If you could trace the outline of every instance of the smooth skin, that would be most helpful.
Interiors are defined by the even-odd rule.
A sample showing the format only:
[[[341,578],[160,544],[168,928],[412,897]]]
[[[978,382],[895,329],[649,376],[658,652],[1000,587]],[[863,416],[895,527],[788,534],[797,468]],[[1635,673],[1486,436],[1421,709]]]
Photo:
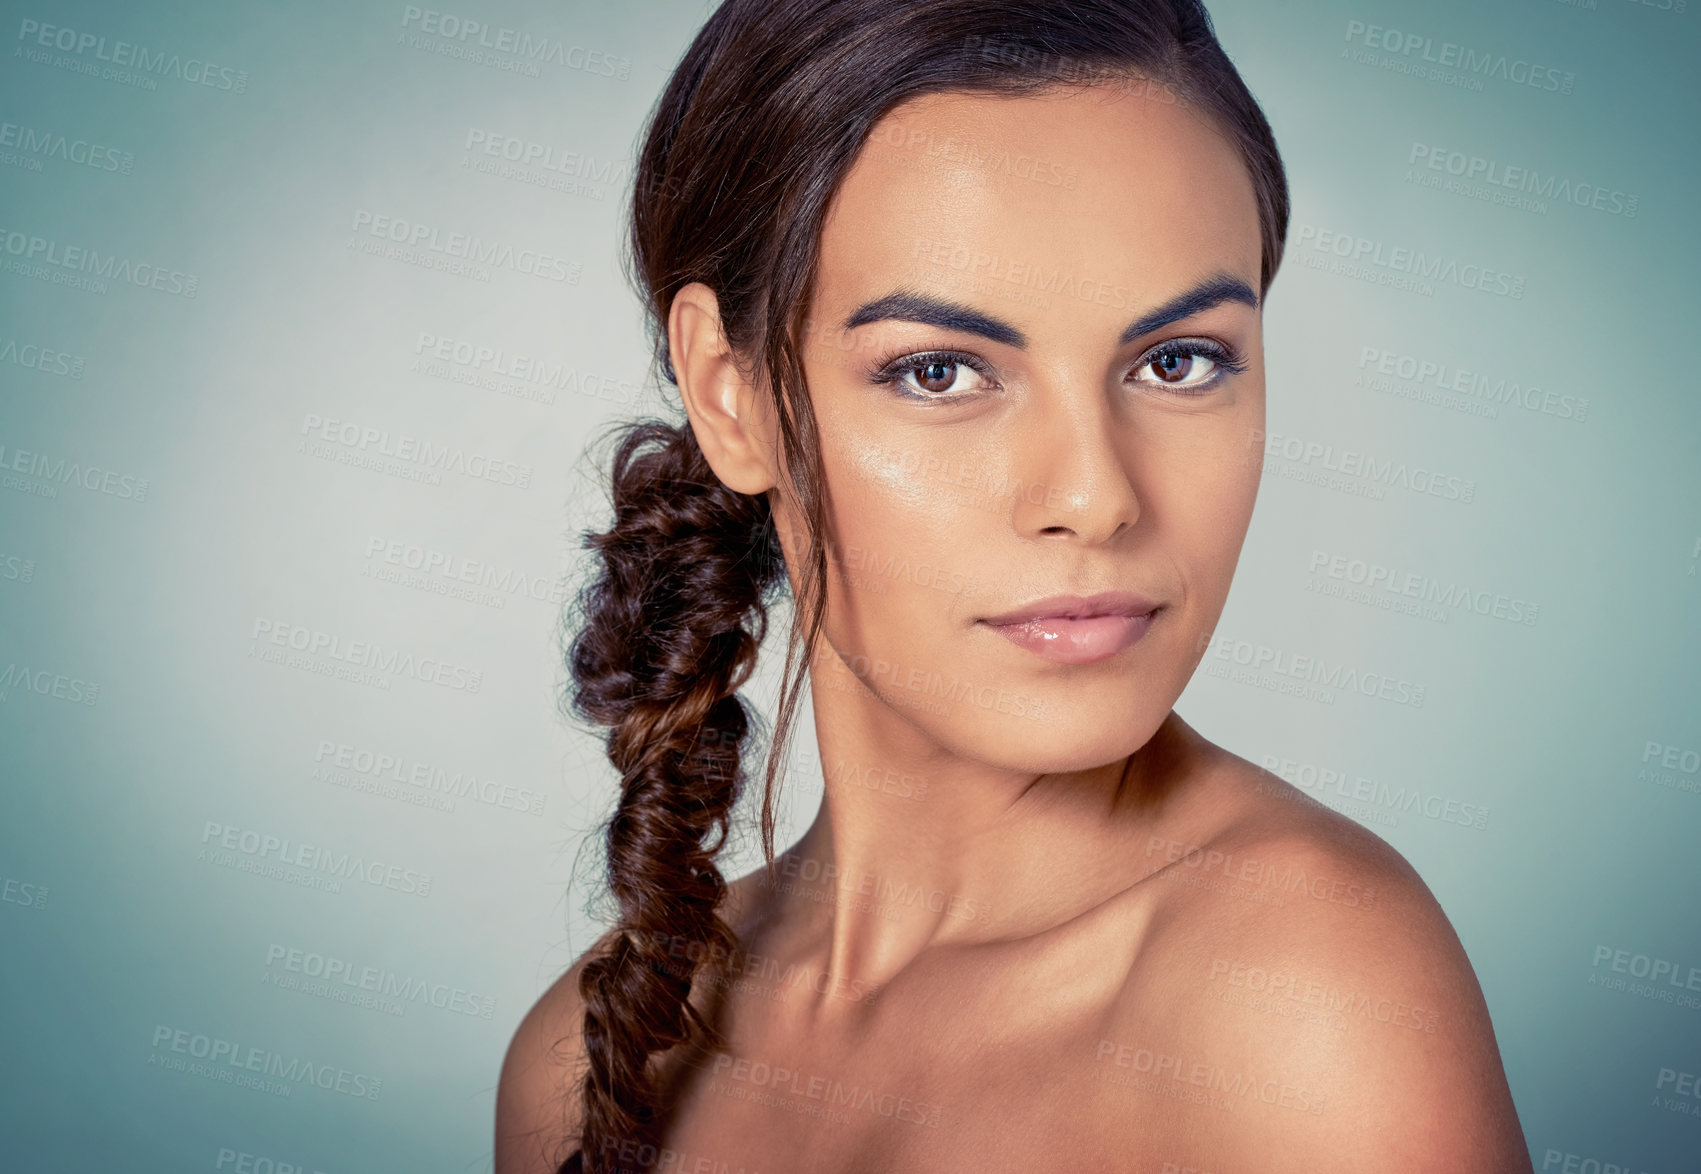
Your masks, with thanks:
[[[1202,114],[1144,87],[1099,86],[1028,97],[928,94],[891,111],[837,193],[825,230],[803,355],[822,440],[836,566],[811,689],[826,795],[812,827],[778,862],[776,886],[761,871],[736,881],[723,913],[751,951],[742,973],[692,996],[726,1034],[726,1054],[662,1065],[674,1105],[662,1154],[620,1154],[626,1170],[782,1172],[1064,1170],[1232,1174],[1351,1171],[1501,1174],[1532,1169],[1478,982],[1447,918],[1413,869],[1381,839],[1194,732],[1173,710],[1224,607],[1259,485],[1265,406],[1260,309],[1229,297],[1123,343],[1128,325],[1212,279],[1259,288],[1259,234],[1252,184],[1235,150]],[[767,394],[721,336],[715,294],[700,283],[680,292],[669,315],[670,348],[689,422],[717,475],[738,492],[771,494],[789,568],[804,555]],[[496,1174],[541,1174],[577,1126],[581,960],[542,996],[514,1034],[497,1096]],[[1143,640],[1099,662],[1060,665],[1006,640],[979,621],[1053,594],[1133,590],[1162,605]],[[993,340],[965,326],[885,319],[843,330],[856,310],[900,290],[965,306],[1020,333]],[[1019,176],[995,164],[1002,151],[1074,167],[1073,186]],[[874,378],[892,357],[916,356],[886,387]],[[1153,349],[1180,339],[1201,347],[1154,362]],[[1239,352],[1238,374],[1208,356]]]

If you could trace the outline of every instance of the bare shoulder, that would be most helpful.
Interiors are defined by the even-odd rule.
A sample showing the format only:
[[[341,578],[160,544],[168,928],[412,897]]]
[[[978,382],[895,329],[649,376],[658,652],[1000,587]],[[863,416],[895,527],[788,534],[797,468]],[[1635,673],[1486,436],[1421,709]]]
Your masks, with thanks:
[[[579,1128],[581,1109],[580,1084],[583,1074],[583,1004],[579,991],[579,977],[587,962],[607,949],[614,937],[613,931],[604,935],[543,993],[519,1023],[503,1060],[496,1093],[494,1174],[554,1174],[568,1153]]]
[[[1193,1116],[1213,1160],[1225,1170],[1381,1170],[1498,1174],[1531,1169],[1481,988],[1459,939],[1434,896],[1408,862],[1383,839],[1249,762],[1224,753],[1208,782],[1219,817],[1196,844],[1155,835],[1144,843],[1154,914],[1100,1050],[1100,1067],[1164,1085],[1167,1094],[1199,1107]],[[1141,1033],[1159,1045],[1144,1048]]]
[[[614,930],[604,934],[571,967],[545,990],[518,1025],[505,1054],[497,1087],[494,1174],[553,1174],[570,1151],[582,1121],[581,1084],[584,1072],[583,1005],[578,982],[587,962],[607,951],[617,937]],[[719,912],[738,932],[760,913],[765,872],[759,870],[728,885],[727,894]]]

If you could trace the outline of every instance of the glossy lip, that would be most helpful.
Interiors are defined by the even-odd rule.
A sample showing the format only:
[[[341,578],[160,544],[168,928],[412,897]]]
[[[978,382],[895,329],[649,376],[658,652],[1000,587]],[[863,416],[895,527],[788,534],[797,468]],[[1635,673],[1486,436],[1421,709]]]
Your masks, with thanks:
[[[1084,664],[1103,660],[1133,645],[1144,635],[1161,606],[1131,592],[1107,592],[1087,597],[1064,595],[1049,597],[1008,613],[979,621],[1001,636],[1047,660],[1068,664]]]
[[[1122,591],[1109,591],[1090,596],[1060,595],[1050,596],[1005,614],[983,618],[980,622],[995,626],[1014,625],[1042,618],[1078,619],[1102,616],[1118,615],[1131,617],[1145,615],[1154,611],[1160,605],[1135,593]]]

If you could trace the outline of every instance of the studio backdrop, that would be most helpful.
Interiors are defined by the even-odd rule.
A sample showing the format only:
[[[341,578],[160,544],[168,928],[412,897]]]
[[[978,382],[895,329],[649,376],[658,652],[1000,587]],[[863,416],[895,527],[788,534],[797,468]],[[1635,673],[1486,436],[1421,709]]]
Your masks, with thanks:
[[[506,1042],[534,998],[595,938],[592,834],[616,795],[600,742],[559,717],[561,607],[585,574],[578,534],[605,519],[604,465],[584,454],[609,421],[666,410],[619,257],[637,136],[672,67],[711,10],[697,0],[190,3],[6,2],[0,115],[0,1166],[40,1174],[102,1170],[271,1174],[489,1170],[495,1082]],[[1260,499],[1226,612],[1177,711],[1203,733],[1373,829],[1413,862],[1457,927],[1483,985],[1537,1171],[1680,1173],[1701,1161],[1701,398],[1696,385],[1701,12],[1687,0],[1215,0],[1217,32],[1273,123],[1295,196],[1286,254],[1265,310],[1269,408]],[[812,816],[823,785],[807,719],[786,782],[782,844]],[[771,714],[785,624],[780,612],[749,698]],[[1006,280],[985,257],[927,256],[924,263],[989,289]],[[969,164],[1049,183],[1066,162],[961,155]],[[728,875],[760,859],[744,835]],[[1029,295],[1088,298],[1065,281]],[[942,155],[960,143],[892,144]]]

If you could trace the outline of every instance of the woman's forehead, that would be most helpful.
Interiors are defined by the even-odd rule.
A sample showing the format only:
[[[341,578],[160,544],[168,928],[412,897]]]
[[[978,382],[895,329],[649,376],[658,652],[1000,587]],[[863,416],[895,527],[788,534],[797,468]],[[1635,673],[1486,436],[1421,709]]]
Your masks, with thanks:
[[[1120,301],[1145,306],[1159,304],[1211,272],[1241,277],[1256,290],[1261,267],[1261,231],[1252,179],[1235,147],[1192,107],[1132,90],[1110,93],[1093,89],[1014,97],[964,93],[928,94],[899,106],[877,125],[834,199],[822,236],[816,307],[825,314],[878,297],[897,285],[949,298],[1011,305],[1035,289],[1121,290]]]

